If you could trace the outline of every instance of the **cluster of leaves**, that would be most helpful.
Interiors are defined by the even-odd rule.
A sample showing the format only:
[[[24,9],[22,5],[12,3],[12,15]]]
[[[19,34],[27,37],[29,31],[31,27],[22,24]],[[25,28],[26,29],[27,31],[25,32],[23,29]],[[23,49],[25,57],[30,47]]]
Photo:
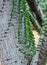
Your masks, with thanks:
[[[47,18],[47,14],[45,13],[47,13],[46,9],[47,11],[46,5],[47,1],[45,0],[46,1],[41,0],[39,3],[40,6],[44,14],[43,17],[42,29],[41,35],[44,35],[46,30],[47,22],[47,20],[44,20]],[[41,43],[45,40],[43,38],[42,36],[39,40]],[[38,49],[40,50],[41,45],[42,44],[38,45]]]
[[[41,8],[46,15],[47,13],[47,0],[44,0],[40,1],[39,6],[40,4]]]
[[[35,53],[35,43],[34,36],[32,32],[30,21],[30,16],[28,12],[29,11],[29,7],[26,1],[26,0],[21,1],[23,0],[21,0],[20,3],[20,17],[19,26],[19,30],[18,34],[19,40],[18,40],[20,44],[24,44],[26,49],[25,56],[26,57],[31,61],[31,60]],[[23,36],[24,34],[24,38]],[[23,30],[23,28],[24,28],[24,29]],[[23,34],[23,32],[24,32],[24,33]],[[23,41],[24,41],[24,42],[23,43]],[[28,52],[27,53],[27,51],[28,51]]]
[[[40,43],[41,41],[40,45],[39,43],[37,49],[39,52],[41,45],[41,43],[44,41],[43,37],[42,36],[44,35],[46,28],[47,24],[47,20],[44,19],[47,18],[46,14],[47,16],[46,12],[47,14],[47,10],[46,6],[47,0],[43,1],[45,0],[41,0],[40,2],[39,0],[39,5],[44,14],[43,15],[43,19],[42,28],[40,34],[41,32],[40,36],[41,34],[41,38],[39,40]]]
[[[47,23],[47,0],[41,0],[39,3],[40,6],[44,14],[43,17],[44,20],[42,24],[42,34],[46,33],[45,32],[46,27]]]

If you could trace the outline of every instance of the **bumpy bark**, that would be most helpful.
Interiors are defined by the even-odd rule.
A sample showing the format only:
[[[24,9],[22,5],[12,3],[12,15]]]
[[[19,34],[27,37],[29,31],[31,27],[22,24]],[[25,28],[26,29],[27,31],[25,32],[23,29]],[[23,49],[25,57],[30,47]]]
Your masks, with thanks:
[[[28,3],[31,9],[35,14],[39,24],[40,24],[41,27],[42,25],[43,20],[42,17],[42,12],[38,5],[38,4],[36,0],[27,0]]]

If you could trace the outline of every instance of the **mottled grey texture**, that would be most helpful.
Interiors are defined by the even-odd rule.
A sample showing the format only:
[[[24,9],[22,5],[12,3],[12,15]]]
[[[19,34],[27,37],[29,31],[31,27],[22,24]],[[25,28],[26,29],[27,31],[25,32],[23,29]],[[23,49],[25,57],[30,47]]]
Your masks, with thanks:
[[[12,9],[13,4],[11,3],[14,1],[10,0],[5,0],[3,3],[3,0],[0,0],[0,10],[3,12],[0,12],[0,56],[2,56],[2,65],[27,65],[27,59],[24,59],[24,55],[18,50],[20,46],[21,48],[21,45],[19,45],[18,40],[18,18],[19,14],[17,14],[19,13],[14,13],[16,18],[14,20],[12,17],[11,21],[12,19],[11,23],[12,23],[15,25],[13,26],[8,27],[8,22],[11,22],[7,20],[11,19],[10,18],[10,14]],[[18,4],[17,4],[17,8],[16,12],[18,11]],[[17,2],[18,3],[19,0],[17,0]]]

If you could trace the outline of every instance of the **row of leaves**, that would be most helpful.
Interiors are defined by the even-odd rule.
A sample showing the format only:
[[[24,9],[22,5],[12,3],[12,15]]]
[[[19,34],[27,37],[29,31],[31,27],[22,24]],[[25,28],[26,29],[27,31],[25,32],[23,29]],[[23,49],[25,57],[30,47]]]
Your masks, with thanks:
[[[35,43],[34,36],[32,32],[30,21],[30,16],[28,12],[29,10],[28,4],[27,4],[26,0],[21,1],[23,0],[21,0],[20,3],[20,15],[19,28],[18,34],[19,44],[24,44],[26,49],[25,53],[24,54],[26,58],[28,58],[29,61],[31,61],[31,60],[34,55],[36,50],[35,49]],[[24,26],[24,30],[23,28]],[[24,32],[24,33],[23,34],[23,32]],[[27,51],[28,51],[28,52],[27,53]]]
[[[35,44],[34,35],[33,35],[30,23],[30,16],[28,12],[29,8],[26,1],[25,0],[23,1],[21,0],[20,3],[20,18],[19,25],[18,36],[18,40],[19,44],[24,44],[26,50],[24,50],[24,53],[22,49],[19,49],[19,51],[21,51],[24,55],[27,59],[28,58],[29,61],[31,61],[31,60],[34,55],[36,50],[35,49]],[[11,14],[11,18],[15,18],[15,16],[14,16],[16,12],[16,4],[17,0],[14,0],[13,3],[13,8]],[[10,21],[9,24],[8,22],[9,26],[13,25]],[[23,32],[24,32],[24,33],[23,34]],[[23,35],[24,35],[24,36],[23,37]]]
[[[16,8],[17,2],[16,4],[17,0],[13,0],[13,5],[12,10],[10,14],[10,19],[8,23],[8,27],[14,26],[14,25],[11,21],[13,17],[15,19],[16,18],[15,14],[16,12]]]
[[[17,2],[16,4],[17,0],[13,0],[13,6],[12,11],[10,15],[11,15],[11,18],[15,18],[15,16],[14,16],[16,12],[16,8]]]

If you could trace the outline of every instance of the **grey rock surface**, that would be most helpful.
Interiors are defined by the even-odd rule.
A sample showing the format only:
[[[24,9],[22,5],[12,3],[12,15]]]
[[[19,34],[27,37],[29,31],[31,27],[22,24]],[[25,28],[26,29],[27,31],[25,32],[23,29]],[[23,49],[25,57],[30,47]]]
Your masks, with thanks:
[[[10,21],[9,21],[11,17],[10,16],[11,11],[12,11],[13,6],[12,2],[13,4],[13,0],[0,0],[0,59],[2,59],[2,65],[27,65],[27,61],[28,63],[27,59],[25,59],[23,54],[19,51],[19,49],[21,46],[18,42],[18,17],[17,19],[18,15],[19,14],[15,13],[16,18],[15,19],[13,18],[12,17],[11,22],[12,24],[13,22],[14,26],[10,26],[9,28],[8,24]],[[15,11],[18,11],[18,4],[17,6],[17,10]],[[18,2],[18,0],[17,0],[17,4]],[[4,1],[4,2],[3,3],[3,1]]]

